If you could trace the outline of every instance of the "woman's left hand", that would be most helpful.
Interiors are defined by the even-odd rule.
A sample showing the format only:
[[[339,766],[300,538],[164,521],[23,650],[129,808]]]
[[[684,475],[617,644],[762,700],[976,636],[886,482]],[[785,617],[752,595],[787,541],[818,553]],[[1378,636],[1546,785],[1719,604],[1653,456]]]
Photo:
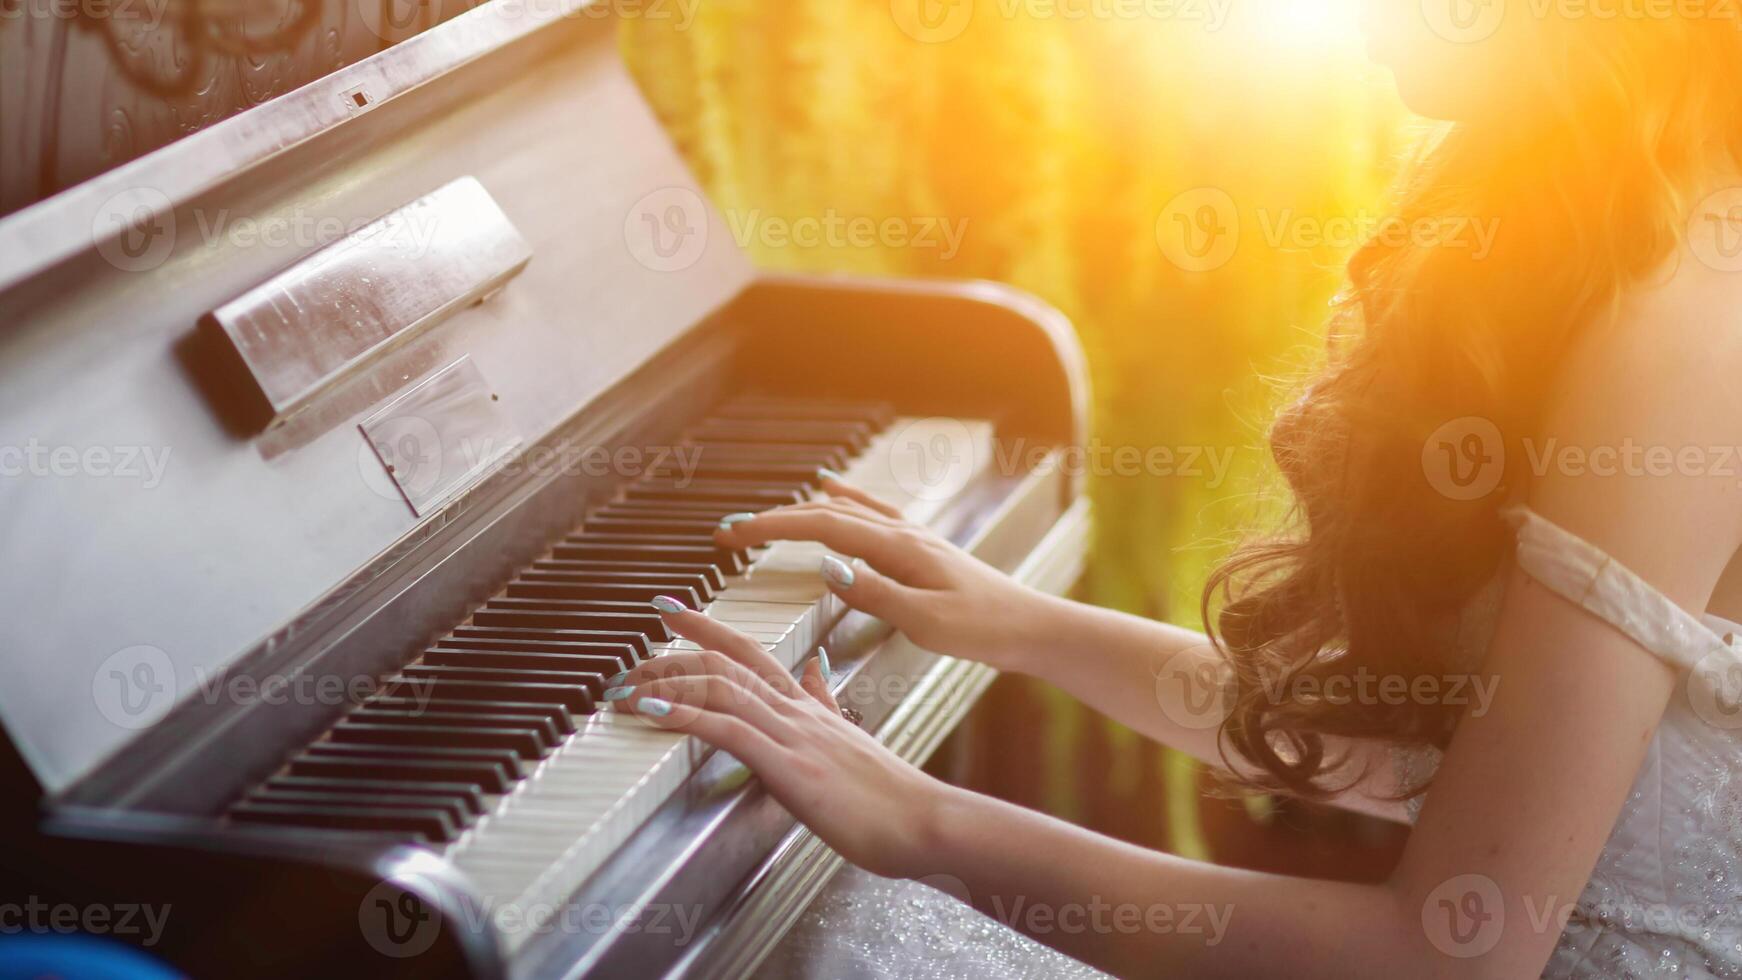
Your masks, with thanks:
[[[776,799],[847,860],[882,876],[907,876],[919,864],[948,787],[896,756],[870,735],[844,718],[829,689],[820,658],[810,660],[798,681],[753,638],[688,609],[660,614],[670,628],[705,649],[663,654],[631,669],[610,694],[615,705],[655,726],[689,733],[735,756],[756,772]]]

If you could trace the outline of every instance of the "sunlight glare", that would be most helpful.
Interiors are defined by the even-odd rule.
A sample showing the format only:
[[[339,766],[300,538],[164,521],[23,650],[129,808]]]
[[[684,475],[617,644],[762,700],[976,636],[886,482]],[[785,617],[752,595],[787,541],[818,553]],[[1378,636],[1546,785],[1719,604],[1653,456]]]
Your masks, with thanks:
[[[1258,21],[1253,25],[1267,41],[1292,47],[1327,50],[1344,48],[1361,42],[1358,0],[1264,0],[1253,9]]]

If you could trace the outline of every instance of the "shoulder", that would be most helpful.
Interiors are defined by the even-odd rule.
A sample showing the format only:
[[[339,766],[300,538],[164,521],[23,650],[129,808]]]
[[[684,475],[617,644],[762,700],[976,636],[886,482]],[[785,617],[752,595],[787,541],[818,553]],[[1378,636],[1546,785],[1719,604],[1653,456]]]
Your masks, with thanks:
[[[1738,391],[1737,372],[1742,370],[1742,262],[1734,273],[1714,268],[1686,249],[1675,260],[1624,293],[1613,318],[1589,325],[1569,348],[1558,385],[1564,395],[1581,396],[1592,386],[1616,387],[1649,397],[1642,409],[1664,410],[1699,403],[1690,396],[1690,381],[1722,382],[1720,387]],[[1742,432],[1742,416],[1726,420]],[[1700,413],[1696,412],[1684,422],[1698,422]]]
[[[1742,272],[1721,272],[1689,255],[1624,296],[1616,316],[1590,326],[1570,345],[1551,382],[1541,424],[1531,439],[1530,503],[1544,516],[1597,545],[1681,601],[1703,603],[1706,594],[1742,542],[1742,338]]]

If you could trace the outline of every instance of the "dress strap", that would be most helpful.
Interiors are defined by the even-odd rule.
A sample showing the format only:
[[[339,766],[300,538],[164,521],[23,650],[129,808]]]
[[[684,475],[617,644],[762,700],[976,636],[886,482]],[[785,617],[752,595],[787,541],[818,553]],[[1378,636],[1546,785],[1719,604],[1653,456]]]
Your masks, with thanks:
[[[1713,652],[1739,655],[1706,625],[1605,552],[1520,504],[1503,509],[1502,516],[1517,532],[1517,565],[1542,585],[1604,620],[1662,659],[1684,671],[1691,671]]]

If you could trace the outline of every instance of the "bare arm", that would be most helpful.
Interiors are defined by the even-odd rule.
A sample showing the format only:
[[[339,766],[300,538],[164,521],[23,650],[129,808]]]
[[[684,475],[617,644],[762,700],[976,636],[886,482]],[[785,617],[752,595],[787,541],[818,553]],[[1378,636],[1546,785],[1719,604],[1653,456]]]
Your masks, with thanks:
[[[1227,665],[1200,632],[1028,590],[929,532],[901,520],[893,508],[848,485],[830,479],[824,485],[834,498],[775,510],[733,524],[720,538],[736,548],[783,539],[818,540],[843,553],[858,556],[850,584],[832,583],[835,592],[851,605],[881,617],[929,649],[1035,677],[1059,687],[1093,709],[1154,740],[1214,766],[1239,765],[1238,759],[1224,759],[1218,741]],[[1328,747],[1348,758],[1351,770],[1365,772],[1365,779],[1331,801],[1338,806],[1397,821],[1406,820],[1391,754],[1385,747],[1335,741]]]
[[[1670,697],[1687,696],[1671,669],[1620,631],[1519,572],[1513,572],[1486,665],[1496,693],[1487,710],[1465,715],[1402,860],[1387,882],[1365,886],[1218,868],[1144,850],[940,783],[895,759],[872,738],[841,719],[809,667],[803,692],[756,645],[693,613],[670,614],[672,628],[725,652],[654,661],[630,673],[631,696],[615,703],[655,724],[687,730],[731,752],[756,770],[772,793],[844,857],[880,873],[960,880],[975,904],[1052,945],[1121,975],[1515,977],[1539,973],[1603,849]],[[1605,480],[1548,472],[1533,490],[1532,503],[1544,516],[1596,544],[1689,611],[1701,610],[1742,536],[1742,498],[1728,477],[1654,476]],[[1734,445],[1731,419],[1742,417],[1720,357],[1703,366],[1610,359],[1548,425],[1569,444]],[[870,611],[899,595],[916,610],[908,630],[931,647],[948,615],[996,616],[1002,606],[974,607],[976,591],[923,577],[929,565],[895,553],[872,557],[876,534],[828,542],[883,569],[844,587]],[[1132,627],[1132,639],[1108,638],[1099,648],[1144,647],[1153,634]],[[1090,672],[1145,677],[1147,670],[1120,659]],[[1143,713],[1109,686],[1084,689],[1092,696]],[[944,594],[952,602],[934,606],[901,590]],[[906,552],[931,547],[907,532]]]

